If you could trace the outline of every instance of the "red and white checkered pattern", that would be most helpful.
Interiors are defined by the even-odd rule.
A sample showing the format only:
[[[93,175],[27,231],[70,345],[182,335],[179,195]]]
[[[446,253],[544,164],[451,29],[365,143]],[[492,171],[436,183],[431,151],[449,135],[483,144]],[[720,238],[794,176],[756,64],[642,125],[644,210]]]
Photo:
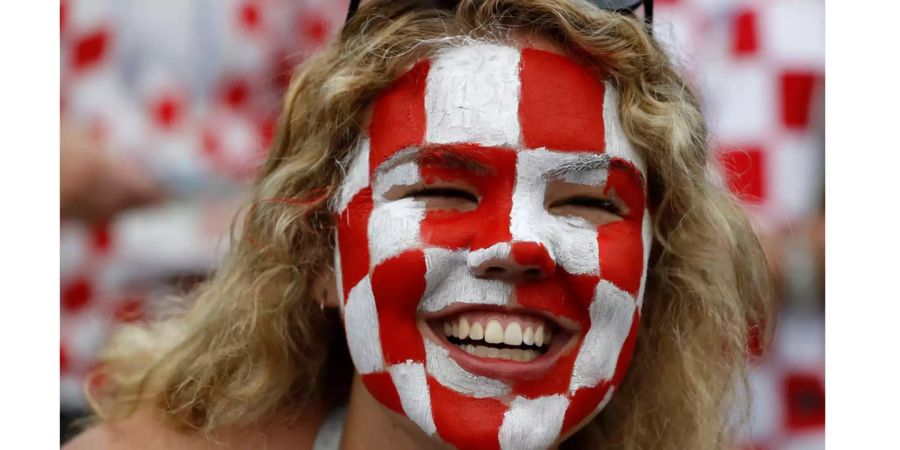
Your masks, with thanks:
[[[718,159],[725,170],[725,180],[730,188],[744,198],[762,230],[776,228],[817,212],[822,205],[824,161],[824,122],[822,114],[824,99],[824,1],[816,0],[656,0],[655,29],[700,90]],[[750,375],[755,394],[752,423],[746,439],[747,447],[770,450],[824,448],[824,347],[822,314],[788,316],[779,321],[774,348]]]
[[[823,189],[824,155],[823,149],[824,49],[824,2],[820,0],[665,0],[657,3],[655,29],[676,59],[682,62],[700,90],[711,131],[713,145],[729,186],[744,199],[762,227],[776,227],[795,219],[814,213],[820,208]]]
[[[348,343],[354,363],[368,389],[382,403],[415,421],[427,434],[436,435],[459,448],[544,448],[606,403],[624,373],[634,345],[650,239],[649,215],[645,207],[644,166],[618,126],[616,88],[598,81],[597,75],[562,56],[541,51],[484,44],[472,44],[446,50],[433,60],[419,63],[375,101],[368,137],[361,143],[338,202],[338,263]],[[417,326],[417,312],[436,312],[459,303],[515,305],[569,319],[581,326],[576,349],[562,356],[551,370],[538,378],[508,382],[467,371],[448,355],[448,350],[423,337]],[[604,191],[615,191],[628,207],[623,220],[597,226],[551,215],[543,206],[548,174],[570,163],[584,164],[602,155],[610,157],[610,166],[565,178],[566,182],[601,186]],[[430,180],[461,180],[479,191],[479,205],[472,211],[425,210],[424,204],[410,198],[389,201],[385,195],[390,189]],[[484,261],[510,259],[522,265],[538,267],[547,278],[526,283],[511,283],[474,275]],[[444,157],[449,153],[466,156],[486,168],[488,176],[428,164],[429,156]]]
[[[141,319],[149,299],[175,292],[169,280],[181,274],[203,274],[213,267],[224,250],[223,238],[240,196],[271,141],[283,91],[294,67],[338,29],[346,11],[346,2],[315,0],[236,0],[159,2],[151,0],[61,0],[61,119],[88,129],[112,155],[133,160],[158,179],[174,197],[172,203],[124,213],[111,222],[93,226],[64,222],[61,229],[61,361],[62,405],[72,407],[83,405],[84,376],[94,364],[95,354],[112,324],[119,320]]]

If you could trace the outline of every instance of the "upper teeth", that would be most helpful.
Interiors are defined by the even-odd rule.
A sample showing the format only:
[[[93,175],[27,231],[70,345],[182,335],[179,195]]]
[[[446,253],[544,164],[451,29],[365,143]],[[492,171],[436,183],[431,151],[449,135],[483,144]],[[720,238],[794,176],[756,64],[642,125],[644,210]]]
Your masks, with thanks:
[[[549,330],[545,330],[544,325],[524,324],[517,321],[511,321],[504,328],[499,319],[489,319],[484,325],[480,319],[471,321],[464,317],[443,321],[443,330],[445,335],[460,339],[483,340],[491,344],[505,344],[511,346],[519,346],[524,345],[541,347],[549,344],[551,337]]]

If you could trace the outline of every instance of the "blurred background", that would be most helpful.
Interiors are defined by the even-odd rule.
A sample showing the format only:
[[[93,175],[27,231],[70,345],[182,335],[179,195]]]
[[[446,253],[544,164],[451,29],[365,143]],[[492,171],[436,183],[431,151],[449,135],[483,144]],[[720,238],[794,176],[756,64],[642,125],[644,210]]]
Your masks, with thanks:
[[[61,439],[68,438],[71,421],[87,414],[83,391],[103,339],[117,322],[141,321],[165,297],[184,292],[209,275],[227,248],[230,223],[271,140],[283,93],[293,69],[337,33],[346,14],[347,0],[60,0],[61,93],[61,180],[60,293]],[[747,343],[757,351],[751,381],[754,393],[752,422],[735,447],[743,449],[824,449],[824,0],[656,0],[654,31],[701,96],[723,182],[743,200],[762,236],[777,284],[779,315],[774,344],[763,353],[755,342]]]

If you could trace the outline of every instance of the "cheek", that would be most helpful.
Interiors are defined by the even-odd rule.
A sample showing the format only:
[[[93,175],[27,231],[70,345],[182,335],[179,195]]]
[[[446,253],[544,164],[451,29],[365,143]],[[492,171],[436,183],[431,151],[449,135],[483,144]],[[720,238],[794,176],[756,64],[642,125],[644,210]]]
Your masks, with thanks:
[[[367,235],[368,222],[372,209],[371,188],[366,188],[355,196],[348,206],[337,218],[337,226],[338,242],[337,249],[340,260],[341,273],[340,274],[341,284],[339,288],[343,290],[342,298],[347,299],[351,290],[369,271],[369,247]]]
[[[426,359],[421,334],[418,329],[416,317],[417,307],[424,293],[426,285],[425,279],[426,267],[423,250],[411,250],[382,262],[373,270],[372,281],[372,288],[376,306],[385,360],[388,364],[398,364],[409,360],[420,361]]]
[[[623,220],[598,228],[598,241],[601,278],[608,281],[637,298],[644,269],[644,251],[643,247],[641,223],[628,220]]]

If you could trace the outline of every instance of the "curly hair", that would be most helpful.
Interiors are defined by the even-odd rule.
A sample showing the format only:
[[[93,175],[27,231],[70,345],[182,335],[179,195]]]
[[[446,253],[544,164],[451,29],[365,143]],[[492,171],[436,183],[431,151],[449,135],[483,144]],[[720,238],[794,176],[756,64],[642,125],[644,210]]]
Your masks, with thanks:
[[[343,165],[367,123],[369,107],[376,95],[416,62],[464,39],[510,42],[513,33],[535,34],[560,46],[608,76],[620,91],[619,113],[625,134],[648,165],[649,203],[653,219],[653,238],[641,324],[631,367],[609,406],[563,445],[575,448],[686,449],[722,448],[731,445],[735,407],[746,418],[747,331],[755,324],[765,328],[771,313],[765,262],[757,237],[737,201],[718,184],[710,167],[707,130],[695,95],[637,18],[601,10],[579,0],[462,0],[454,10],[420,8],[413,1],[375,0],[365,5],[331,45],[305,63],[294,76],[284,102],[273,148],[255,183],[250,210],[243,227],[233,227],[231,250],[217,272],[185,301],[183,310],[154,322],[120,327],[102,356],[105,384],[89,396],[100,420],[124,419],[139,407],[151,407],[177,428],[203,432],[272,420],[321,401],[350,375],[339,319],[318,307],[319,280],[332,270],[334,219],[327,202],[344,178]]]

